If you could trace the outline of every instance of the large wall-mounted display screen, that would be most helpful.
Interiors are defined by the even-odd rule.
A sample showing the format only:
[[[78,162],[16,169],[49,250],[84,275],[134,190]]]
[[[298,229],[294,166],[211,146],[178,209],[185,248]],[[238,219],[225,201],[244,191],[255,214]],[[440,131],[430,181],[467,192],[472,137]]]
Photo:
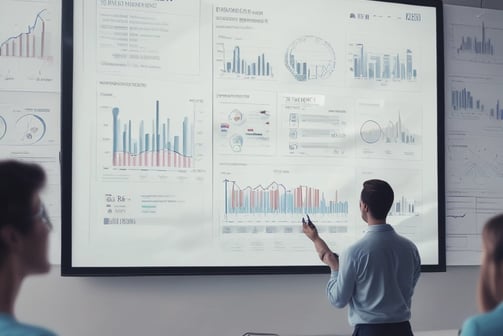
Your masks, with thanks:
[[[77,0],[65,5],[63,51],[63,274],[128,274],[289,273],[325,271],[310,240],[302,234],[301,219],[308,213],[322,236],[335,251],[341,251],[361,237],[366,227],[359,214],[359,199],[363,181],[375,178],[387,180],[395,190],[395,201],[387,219],[397,231],[417,243],[425,269],[440,270],[445,266],[443,219],[443,117],[442,18],[441,3],[430,1],[407,3],[354,0],[260,0],[248,1],[186,0]]]

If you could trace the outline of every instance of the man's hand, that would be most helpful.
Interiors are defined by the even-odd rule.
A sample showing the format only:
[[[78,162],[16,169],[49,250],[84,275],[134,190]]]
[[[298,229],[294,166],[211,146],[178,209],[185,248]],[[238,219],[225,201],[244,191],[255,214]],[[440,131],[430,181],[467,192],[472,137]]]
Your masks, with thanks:
[[[314,242],[315,240],[319,238],[319,235],[317,230],[315,226],[310,220],[308,221],[306,221],[303,217],[302,219],[302,224],[303,232],[310,240]]]

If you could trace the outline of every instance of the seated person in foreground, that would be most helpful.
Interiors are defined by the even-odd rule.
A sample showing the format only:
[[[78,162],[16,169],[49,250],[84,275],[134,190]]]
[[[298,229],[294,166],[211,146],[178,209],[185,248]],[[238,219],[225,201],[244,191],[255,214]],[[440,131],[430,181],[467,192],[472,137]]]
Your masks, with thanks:
[[[485,225],[482,234],[483,247],[482,260],[478,285],[478,303],[481,314],[468,318],[464,323],[461,330],[461,336],[490,336],[503,335],[503,213],[490,219]]]
[[[0,161],[0,336],[55,336],[55,334],[47,330],[19,322],[14,315],[15,302],[23,280],[27,275],[47,273],[50,268],[47,255],[48,237],[51,228],[51,224],[39,195],[40,190],[44,187],[46,179],[45,173],[40,166],[14,161]]]

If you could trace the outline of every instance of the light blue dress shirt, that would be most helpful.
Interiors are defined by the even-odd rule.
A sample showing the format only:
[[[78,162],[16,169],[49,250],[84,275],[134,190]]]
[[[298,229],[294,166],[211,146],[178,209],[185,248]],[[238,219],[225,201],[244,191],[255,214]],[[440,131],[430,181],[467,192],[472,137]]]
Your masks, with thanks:
[[[369,225],[367,231],[361,239],[341,254],[339,261],[339,271],[333,271],[327,286],[327,293],[330,303],[337,308],[342,308],[349,304],[348,317],[350,324],[389,323],[408,321],[411,315],[410,309],[412,295],[420,274],[420,257],[416,246],[409,240],[397,234],[391,225],[387,224]]]
[[[57,335],[48,330],[41,328],[25,324],[19,322],[13,317],[11,315],[0,313],[0,335],[3,336],[55,336]]]
[[[470,317],[464,323],[461,330],[461,336],[484,336],[503,335],[503,303],[502,303],[491,311],[486,313]]]

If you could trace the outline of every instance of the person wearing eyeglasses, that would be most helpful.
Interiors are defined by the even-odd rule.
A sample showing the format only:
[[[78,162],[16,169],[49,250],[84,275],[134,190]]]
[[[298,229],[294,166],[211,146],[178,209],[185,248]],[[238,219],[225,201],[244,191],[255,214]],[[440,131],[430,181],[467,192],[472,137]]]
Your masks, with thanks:
[[[315,226],[308,217],[308,221],[303,220],[303,232],[313,243],[320,259],[331,268],[331,276],[327,285],[327,295],[331,304],[337,308],[342,308],[349,304],[348,317],[350,324],[354,326],[353,336],[412,336],[413,334],[409,320],[411,316],[411,299],[420,274],[420,258],[417,248],[413,242],[399,235],[386,221],[387,215],[393,204],[394,193],[390,185],[385,181],[376,179],[364,181],[360,201],[361,218],[368,224],[366,232],[361,239],[342,252],[339,258],[320,237]]]
[[[51,229],[51,223],[39,194],[46,182],[46,176],[44,171],[39,165],[10,160],[0,161],[0,335],[7,336],[56,336],[53,332],[43,328],[23,323],[17,320],[14,313],[15,302],[23,281],[28,275],[47,273],[50,269],[48,258],[48,236]]]
[[[499,214],[489,219],[485,225],[482,232],[482,259],[478,284],[477,293],[478,303],[480,314],[475,316],[470,317],[464,322],[460,332],[460,336],[484,336],[503,335],[503,214]]]

